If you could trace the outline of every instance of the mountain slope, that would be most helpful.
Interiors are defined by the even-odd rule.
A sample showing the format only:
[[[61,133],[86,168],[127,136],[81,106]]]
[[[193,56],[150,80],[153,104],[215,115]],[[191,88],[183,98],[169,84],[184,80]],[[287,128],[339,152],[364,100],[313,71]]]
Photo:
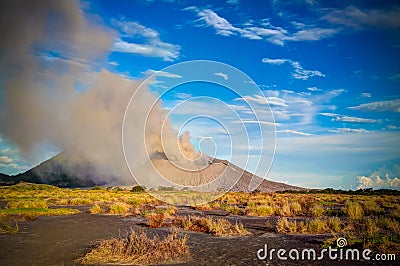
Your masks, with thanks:
[[[262,192],[270,192],[286,190],[305,190],[302,188],[263,179],[225,160],[212,159],[208,165],[198,171],[184,171],[177,168],[163,156],[151,159],[152,165],[165,177],[177,184],[181,184],[187,186],[197,186],[205,184],[206,186],[216,180],[212,186],[209,186],[210,190],[215,190],[220,189],[234,191],[241,191],[248,192],[252,190],[250,184],[253,182],[260,185],[255,189]],[[96,185],[103,185],[107,184],[118,185],[136,185],[132,179],[124,179],[114,175],[112,171],[96,166],[89,162],[82,160],[77,163],[72,155],[66,152],[62,152],[37,166],[23,173],[14,176],[0,175],[0,185],[11,185],[22,181],[34,183],[41,183],[54,185],[60,187],[90,187]]]

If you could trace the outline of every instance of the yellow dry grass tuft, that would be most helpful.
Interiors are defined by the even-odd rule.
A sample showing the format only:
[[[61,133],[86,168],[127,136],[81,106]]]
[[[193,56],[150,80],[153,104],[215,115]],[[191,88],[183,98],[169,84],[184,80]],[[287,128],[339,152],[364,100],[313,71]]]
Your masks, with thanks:
[[[150,238],[143,232],[138,233],[132,230],[126,238],[113,238],[102,241],[90,250],[81,258],[77,260],[79,263],[86,264],[154,264],[189,261],[190,253],[187,244],[188,236],[179,237],[176,231],[170,233],[166,238],[162,240],[158,237]]]

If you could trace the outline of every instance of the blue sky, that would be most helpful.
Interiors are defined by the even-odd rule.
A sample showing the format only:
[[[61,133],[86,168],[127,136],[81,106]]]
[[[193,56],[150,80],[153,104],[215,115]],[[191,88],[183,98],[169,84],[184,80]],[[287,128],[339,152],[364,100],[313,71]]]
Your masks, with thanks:
[[[400,151],[400,89],[400,5],[395,1],[318,1],[314,0],[296,1],[190,1],[180,0],[150,1],[141,0],[137,1],[81,1],[81,7],[86,16],[97,17],[99,21],[116,32],[114,43],[107,56],[93,66],[98,70],[102,68],[133,78],[143,78],[172,64],[192,60],[215,60],[232,66],[247,74],[261,89],[273,113],[276,127],[276,152],[274,161],[267,178],[296,185],[311,187],[357,188],[357,176],[373,178],[379,174],[383,179],[387,173],[390,179],[399,177]],[[245,100],[260,110],[267,110],[250,88],[250,82],[238,81],[237,85],[243,93],[239,97],[215,85],[195,83],[182,86],[163,96],[164,108],[171,108],[181,101],[195,96],[206,96],[223,101],[248,120]],[[2,140],[0,144],[0,171],[13,174],[27,169],[30,165],[18,156],[18,146]],[[190,124],[184,129],[191,130],[193,143],[197,145],[202,136],[217,138],[222,135],[220,125],[209,121],[198,121]],[[199,99],[191,110],[184,110],[172,116],[176,126],[199,110],[207,109],[209,115],[219,116],[218,102]],[[166,73],[151,88],[156,91],[179,77]],[[259,166],[249,165],[248,169],[259,174],[268,171],[269,163]],[[252,146],[257,150],[257,134],[247,122],[246,127],[250,135],[254,134]],[[233,79],[230,75],[221,71],[214,76],[223,80]],[[228,150],[220,148],[216,154],[220,157],[229,157]],[[223,148],[227,140],[222,138],[220,144]]]

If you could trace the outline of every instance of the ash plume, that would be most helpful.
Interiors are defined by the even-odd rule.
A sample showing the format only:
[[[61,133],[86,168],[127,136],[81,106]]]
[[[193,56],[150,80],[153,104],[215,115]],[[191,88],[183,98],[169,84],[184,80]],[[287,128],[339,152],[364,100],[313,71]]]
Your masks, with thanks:
[[[83,12],[77,1],[33,0],[28,3],[24,1],[2,1],[0,5],[0,33],[2,37],[0,44],[0,132],[4,139],[17,145],[23,158],[29,161],[35,161],[38,154],[42,153],[43,144],[51,144],[70,154],[68,163],[72,169],[74,164],[85,162],[93,164],[96,168],[93,178],[110,184],[112,176],[118,178],[112,182],[132,184],[124,159],[121,143],[121,128],[125,109],[131,95],[142,81],[130,79],[106,70],[96,71],[105,61],[117,35],[115,31],[104,26],[98,17],[88,15]],[[148,118],[146,130],[146,143],[149,154],[164,153],[164,147],[161,141],[161,124],[165,124],[163,130],[167,145],[177,145],[178,137],[159,102]],[[138,108],[145,109],[155,101],[155,97],[150,91],[144,90]],[[197,153],[185,134],[180,141],[185,153]],[[142,151],[133,151],[140,162],[148,160],[148,155]],[[137,137],[142,136],[143,128],[134,129]],[[130,148],[134,149],[136,140],[132,140]],[[147,117],[136,117],[139,121]],[[196,155],[185,155],[191,159]]]

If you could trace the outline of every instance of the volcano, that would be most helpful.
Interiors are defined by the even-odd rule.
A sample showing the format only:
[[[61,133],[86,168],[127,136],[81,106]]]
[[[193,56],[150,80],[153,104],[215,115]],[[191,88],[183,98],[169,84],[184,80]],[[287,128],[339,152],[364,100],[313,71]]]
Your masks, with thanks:
[[[81,161],[77,162],[73,159],[73,155],[66,152],[61,153],[23,173],[14,176],[0,175],[0,185],[12,185],[21,182],[28,182],[54,185],[60,187],[74,188],[75,187],[91,187],[95,185],[131,186],[138,184],[131,178],[123,178],[113,173],[112,169],[106,169],[103,167],[99,167],[88,161]],[[164,156],[159,155],[151,158],[151,163],[157,170],[161,174],[177,184],[182,184],[186,186],[192,186],[209,183],[221,176],[217,184],[217,188],[236,192],[240,191],[245,192],[250,192],[250,182],[259,184],[255,190],[262,192],[271,192],[289,190],[304,190],[304,188],[293,186],[283,183],[266,180],[251,173],[233,164],[228,161],[210,157],[208,164],[197,171],[185,171],[181,170]]]

